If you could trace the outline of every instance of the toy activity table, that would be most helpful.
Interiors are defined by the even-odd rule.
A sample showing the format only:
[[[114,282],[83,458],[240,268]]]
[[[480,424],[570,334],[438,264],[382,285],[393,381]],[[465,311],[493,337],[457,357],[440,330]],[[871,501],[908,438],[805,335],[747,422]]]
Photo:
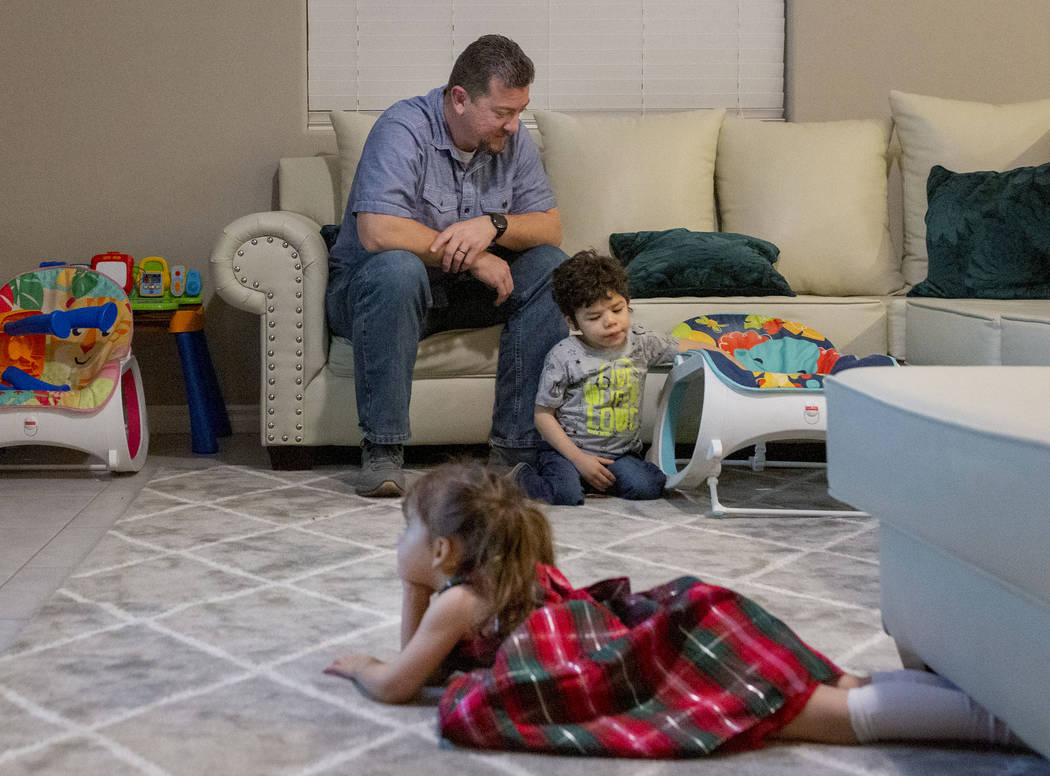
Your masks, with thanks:
[[[210,454],[218,452],[218,438],[229,436],[232,432],[226,408],[205,337],[203,304],[192,304],[169,310],[134,310],[134,323],[137,330],[167,331],[173,335],[180,360],[190,418],[192,451],[196,454]]]

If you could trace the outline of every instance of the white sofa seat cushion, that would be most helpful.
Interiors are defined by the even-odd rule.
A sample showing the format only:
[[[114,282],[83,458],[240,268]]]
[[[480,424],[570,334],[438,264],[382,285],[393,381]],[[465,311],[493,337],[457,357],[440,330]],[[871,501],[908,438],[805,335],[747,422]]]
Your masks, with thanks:
[[[715,231],[714,174],[718,137],[725,110],[715,110],[643,116],[570,115],[547,111],[534,112],[542,140],[543,162],[558,203],[563,226],[562,248],[570,254],[590,247],[609,254],[609,235],[616,232],[655,231],[681,227],[696,231]]]
[[[1040,312],[1030,312],[1023,310],[1003,312],[1001,316],[1002,336],[1002,360],[1003,364],[1050,366],[1050,301]]]
[[[906,305],[906,352],[909,363],[920,365],[1050,365],[1050,300],[995,300],[910,297]]]
[[[887,155],[889,128],[885,121],[865,120],[810,123],[771,123],[727,117],[720,136],[716,167],[716,182],[721,230],[754,235],[778,245],[781,253],[776,267],[797,294],[848,295],[885,295],[904,287],[890,239],[887,198]]]
[[[1038,165],[1050,161],[1050,99],[1021,103],[1001,105],[955,100],[891,91],[890,96],[891,110],[901,148],[901,162],[904,204],[904,245],[903,272],[908,283],[913,285],[925,279],[927,274],[926,224],[927,196],[926,186],[930,171],[934,165],[940,165],[954,172],[1003,171],[1022,166]]]

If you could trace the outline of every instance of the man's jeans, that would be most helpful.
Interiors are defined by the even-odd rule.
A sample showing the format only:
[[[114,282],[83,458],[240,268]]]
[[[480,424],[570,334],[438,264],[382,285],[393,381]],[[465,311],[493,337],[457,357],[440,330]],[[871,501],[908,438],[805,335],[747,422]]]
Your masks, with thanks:
[[[381,444],[400,444],[410,439],[409,412],[413,371],[420,339],[441,331],[459,328],[478,328],[505,322],[501,336],[490,443],[503,447],[534,448],[539,438],[532,419],[539,377],[548,349],[569,334],[563,317],[553,301],[550,288],[550,272],[568,257],[558,247],[542,245],[519,254],[508,254],[514,290],[501,306],[494,306],[496,292],[467,273],[441,276],[432,288],[426,269],[418,257],[407,251],[391,251],[367,255],[344,272],[332,267],[327,294],[327,317],[332,332],[353,342],[356,397],[361,429],[368,440]]]
[[[519,474],[519,482],[529,497],[554,505],[582,505],[584,501],[584,486],[579,472],[569,460],[545,442],[540,442],[537,469]],[[661,497],[667,476],[657,466],[634,455],[628,454],[620,457],[607,467],[617,480],[604,492],[628,500],[653,500]]]

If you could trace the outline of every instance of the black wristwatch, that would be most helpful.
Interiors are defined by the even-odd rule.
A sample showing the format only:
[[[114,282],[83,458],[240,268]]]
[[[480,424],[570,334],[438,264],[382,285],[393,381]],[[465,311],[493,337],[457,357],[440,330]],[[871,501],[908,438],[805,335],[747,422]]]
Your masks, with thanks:
[[[500,213],[492,213],[488,214],[492,224],[496,230],[496,234],[492,241],[492,242],[496,242],[501,238],[508,228],[508,222],[506,216]]]

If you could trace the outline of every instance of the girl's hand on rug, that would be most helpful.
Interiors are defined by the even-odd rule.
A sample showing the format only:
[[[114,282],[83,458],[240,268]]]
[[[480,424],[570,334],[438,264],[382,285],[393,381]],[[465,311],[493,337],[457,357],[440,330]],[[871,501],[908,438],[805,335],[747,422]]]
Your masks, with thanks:
[[[426,611],[415,633],[398,656],[388,663],[364,654],[352,653],[338,658],[325,672],[351,679],[367,694],[379,702],[402,703],[413,698],[453,650],[458,641],[467,635],[478,620],[478,612],[483,603],[476,593],[466,585],[452,587],[436,598]]]
[[[353,653],[342,656],[335,660],[332,665],[325,669],[323,673],[339,676],[350,679],[354,679],[359,672],[368,666],[382,663],[378,659],[366,654]]]

